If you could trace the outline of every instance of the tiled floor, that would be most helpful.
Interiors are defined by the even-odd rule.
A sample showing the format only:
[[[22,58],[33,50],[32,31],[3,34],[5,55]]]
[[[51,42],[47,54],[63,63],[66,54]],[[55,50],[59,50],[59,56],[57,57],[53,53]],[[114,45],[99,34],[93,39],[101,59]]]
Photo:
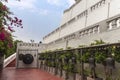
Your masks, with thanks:
[[[2,72],[1,74],[0,72],[0,80],[64,80],[60,78],[46,72],[39,69],[15,69],[15,67],[9,67],[5,68]]]

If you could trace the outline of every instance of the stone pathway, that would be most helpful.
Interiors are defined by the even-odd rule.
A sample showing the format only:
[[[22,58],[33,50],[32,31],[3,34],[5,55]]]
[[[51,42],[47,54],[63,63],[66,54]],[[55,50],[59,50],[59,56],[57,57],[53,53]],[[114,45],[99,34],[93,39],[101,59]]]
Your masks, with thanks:
[[[64,80],[60,78],[51,74],[46,72],[39,69],[17,69],[14,67],[8,67],[4,69],[0,74],[0,80]]]

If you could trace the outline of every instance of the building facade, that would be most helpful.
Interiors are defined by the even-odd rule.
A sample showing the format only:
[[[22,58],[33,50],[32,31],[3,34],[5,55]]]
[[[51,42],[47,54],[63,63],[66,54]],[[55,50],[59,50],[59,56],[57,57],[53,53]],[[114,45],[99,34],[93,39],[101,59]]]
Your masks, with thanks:
[[[19,49],[22,50],[37,50],[39,54],[40,53],[42,52],[45,51],[46,47],[46,44],[38,43],[31,43],[21,42],[17,44],[17,53]]]
[[[117,42],[120,40],[120,4],[119,6],[120,0],[74,0],[77,2],[74,4],[68,9],[64,11],[61,23],[59,27],[44,37],[43,38],[43,43],[47,44],[46,49],[47,50],[53,50],[57,49],[64,48],[64,49],[68,47],[74,47],[74,48],[79,46],[80,45],[87,45],[94,41],[94,40],[98,40],[101,39],[106,42],[112,43]]]

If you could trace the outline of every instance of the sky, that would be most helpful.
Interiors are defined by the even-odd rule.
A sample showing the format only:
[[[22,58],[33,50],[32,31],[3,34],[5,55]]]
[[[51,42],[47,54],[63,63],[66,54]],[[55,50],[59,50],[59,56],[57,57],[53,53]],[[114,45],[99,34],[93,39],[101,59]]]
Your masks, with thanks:
[[[23,29],[14,27],[15,31],[13,34],[15,36],[17,36],[13,38],[20,40],[21,40],[25,42],[30,42],[30,40],[34,40],[36,42],[42,41],[43,37],[54,30],[55,29],[60,25],[63,13],[63,11],[67,9],[73,4],[74,4],[74,0],[21,0],[20,2],[13,0],[8,0],[8,3],[4,3],[10,8],[10,11],[14,13],[14,16],[16,16],[20,19],[22,19],[23,23]]]

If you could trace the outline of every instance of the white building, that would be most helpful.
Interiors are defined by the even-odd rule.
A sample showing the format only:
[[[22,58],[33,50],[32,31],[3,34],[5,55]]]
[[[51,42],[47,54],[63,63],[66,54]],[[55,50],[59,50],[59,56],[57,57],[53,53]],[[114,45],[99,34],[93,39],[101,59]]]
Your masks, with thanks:
[[[50,33],[43,38],[43,43],[46,43],[47,45],[47,50],[53,50],[61,48],[72,47],[78,47],[79,45],[83,45],[90,44],[92,41],[101,39],[106,42],[118,42],[119,39],[120,41],[120,0],[75,0],[76,2],[76,3],[72,5],[69,9],[65,10],[64,12],[60,26],[55,30]]]

